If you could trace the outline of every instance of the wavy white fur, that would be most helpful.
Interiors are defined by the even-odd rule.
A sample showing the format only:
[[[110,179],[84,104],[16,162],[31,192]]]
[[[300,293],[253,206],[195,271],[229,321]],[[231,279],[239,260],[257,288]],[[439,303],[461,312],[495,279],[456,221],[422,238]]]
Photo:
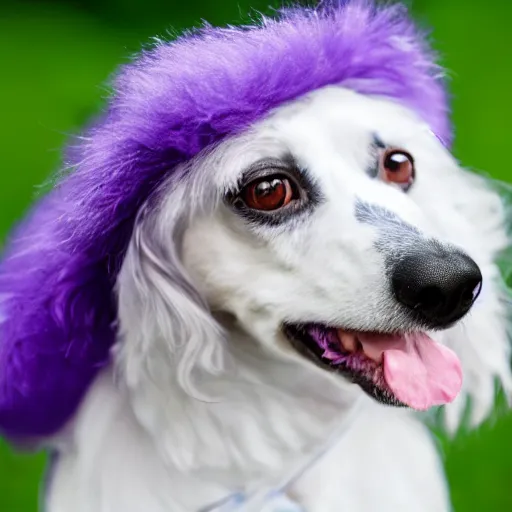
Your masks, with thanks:
[[[300,467],[307,471],[286,491],[306,512],[373,511],[442,512],[450,509],[442,467],[435,445],[419,415],[375,403],[355,385],[321,369],[294,352],[281,333],[282,322],[324,321],[339,325],[365,325],[374,329],[392,320],[393,310],[387,295],[382,256],[375,250],[375,228],[360,223],[355,216],[356,199],[384,207],[431,237],[462,247],[480,266],[484,279],[484,290],[470,314],[456,326],[433,336],[456,351],[464,365],[464,392],[446,411],[447,428],[456,429],[468,396],[472,399],[472,421],[477,425],[492,411],[496,377],[508,393],[511,389],[506,312],[495,258],[507,245],[502,202],[483,180],[461,169],[451,155],[412,112],[388,100],[367,97],[339,88],[325,88],[280,108],[251,131],[200,156],[190,166],[204,168],[200,173],[181,169],[184,179],[165,184],[141,212],[118,282],[120,335],[112,367],[105,370],[89,393],[73,423],[54,442],[59,454],[46,501],[48,512],[196,512],[240,489],[250,493],[278,486]],[[284,227],[249,227],[223,204],[222,196],[251,162],[290,153],[310,174],[325,200],[305,221]],[[390,144],[407,149],[415,158],[418,179],[408,194],[369,177],[365,171],[371,160],[368,148],[375,134]],[[327,442],[328,452],[315,463],[312,459]],[[259,510],[254,502],[239,510]]]

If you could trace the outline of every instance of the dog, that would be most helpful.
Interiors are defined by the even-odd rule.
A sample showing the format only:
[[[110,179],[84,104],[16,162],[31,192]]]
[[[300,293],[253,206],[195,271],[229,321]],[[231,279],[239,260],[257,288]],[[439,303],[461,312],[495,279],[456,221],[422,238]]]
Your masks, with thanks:
[[[437,447],[425,424],[425,410],[445,404],[444,419],[448,430],[456,429],[468,397],[472,399],[472,423],[477,426],[492,410],[497,377],[507,393],[511,391],[506,294],[495,259],[508,245],[503,201],[487,181],[461,168],[449,151],[450,137],[446,100],[438,68],[401,6],[376,7],[368,2],[353,1],[285,11],[280,18],[249,29],[208,29],[171,44],[161,43],[118,77],[116,95],[106,117],[84,137],[74,157],[73,169],[15,233],[0,270],[3,351],[0,402],[0,426],[9,439],[35,442],[52,452],[42,507],[49,512],[307,511],[450,511],[450,500]]]

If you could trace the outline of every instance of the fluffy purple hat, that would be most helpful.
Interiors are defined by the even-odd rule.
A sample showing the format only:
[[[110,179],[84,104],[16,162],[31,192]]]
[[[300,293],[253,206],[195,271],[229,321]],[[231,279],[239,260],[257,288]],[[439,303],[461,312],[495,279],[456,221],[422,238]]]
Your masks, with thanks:
[[[13,235],[0,268],[0,431],[17,440],[53,434],[71,418],[98,371],[109,362],[109,351],[116,337],[116,299],[113,289],[138,210],[159,183],[173,172],[174,168],[207,147],[240,132],[282,104],[327,85],[339,85],[365,94],[387,97],[414,110],[447,145],[451,139],[446,96],[433,56],[401,5],[378,8],[369,1],[355,0],[325,4],[318,9],[293,9],[282,12],[276,20],[265,19],[257,26],[241,28],[207,28],[188,34],[171,43],[161,43],[121,71],[114,83],[115,92],[103,119],[80,140],[69,174],[62,178],[53,191],[40,201]]]

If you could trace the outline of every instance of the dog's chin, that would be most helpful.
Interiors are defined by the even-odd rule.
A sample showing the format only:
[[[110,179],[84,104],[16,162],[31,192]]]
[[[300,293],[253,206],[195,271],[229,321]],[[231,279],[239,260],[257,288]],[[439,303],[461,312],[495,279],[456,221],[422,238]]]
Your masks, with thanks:
[[[408,407],[397,398],[386,382],[382,359],[365,353],[356,332],[347,331],[318,324],[285,324],[283,330],[285,335],[295,350],[318,366],[327,371],[334,372],[358,385],[370,396],[381,403],[398,407]]]

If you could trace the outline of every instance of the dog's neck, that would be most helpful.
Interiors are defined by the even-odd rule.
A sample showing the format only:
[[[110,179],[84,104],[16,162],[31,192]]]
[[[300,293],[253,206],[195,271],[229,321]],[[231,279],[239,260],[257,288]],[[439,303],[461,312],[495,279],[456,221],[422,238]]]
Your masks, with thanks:
[[[199,400],[186,394],[176,381],[169,379],[169,389],[149,391],[153,393],[158,392],[158,397],[148,395],[148,390],[142,393],[131,392],[131,400],[137,417],[149,432],[165,462],[183,472],[192,473],[230,488],[244,488],[248,481],[255,485],[271,485],[285,479],[302,466],[307,465],[335,434],[347,423],[361,393],[356,387],[343,381],[339,376],[332,375],[311,365],[279,360],[263,351],[254,340],[230,326],[228,343],[236,372],[202,380],[201,386],[219,399],[213,402]],[[152,407],[167,407],[166,413],[158,416],[161,421],[145,422],[145,413],[150,403]]]

